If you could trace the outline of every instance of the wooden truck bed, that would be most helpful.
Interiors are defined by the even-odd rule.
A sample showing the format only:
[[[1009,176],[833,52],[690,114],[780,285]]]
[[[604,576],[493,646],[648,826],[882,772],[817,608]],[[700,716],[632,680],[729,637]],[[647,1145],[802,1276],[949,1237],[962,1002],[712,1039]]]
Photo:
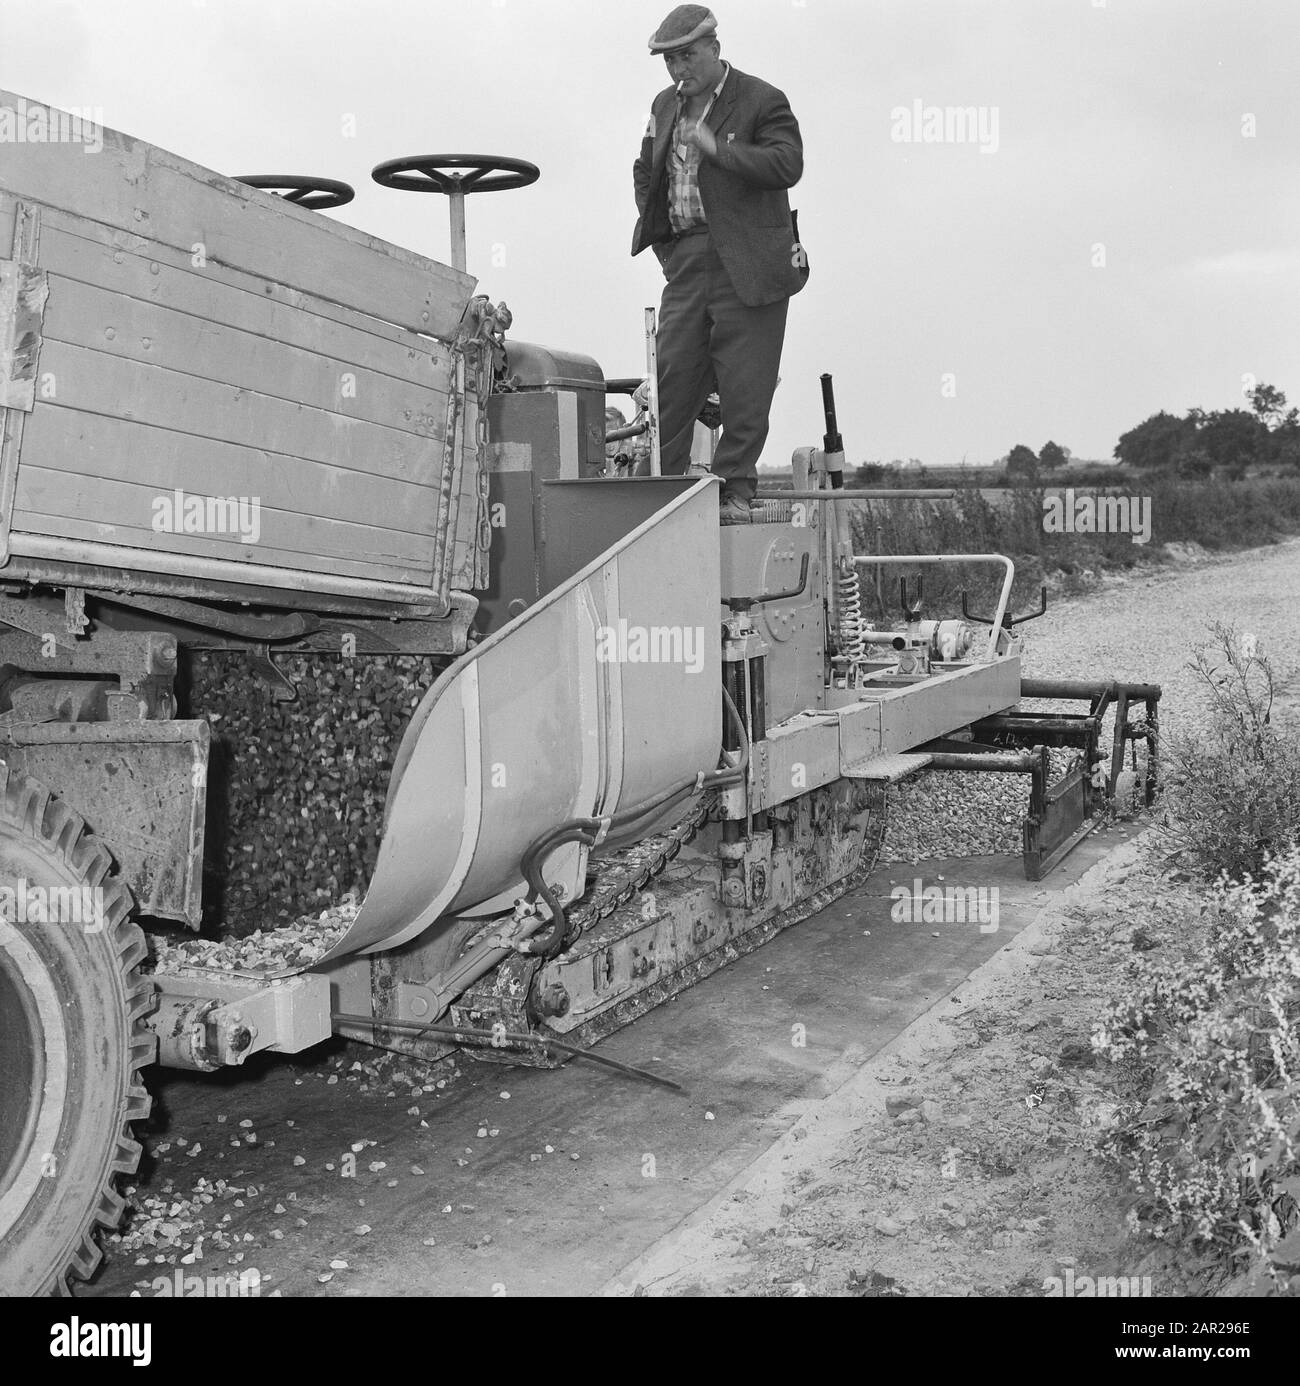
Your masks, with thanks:
[[[229,584],[445,607],[449,589],[471,587],[478,519],[477,403],[472,388],[458,395],[452,340],[476,281],[464,274],[107,129],[99,153],[84,143],[13,139],[0,148],[0,581],[83,564],[139,578],[149,590],[221,595]],[[0,102],[32,131],[46,107],[0,91]]]

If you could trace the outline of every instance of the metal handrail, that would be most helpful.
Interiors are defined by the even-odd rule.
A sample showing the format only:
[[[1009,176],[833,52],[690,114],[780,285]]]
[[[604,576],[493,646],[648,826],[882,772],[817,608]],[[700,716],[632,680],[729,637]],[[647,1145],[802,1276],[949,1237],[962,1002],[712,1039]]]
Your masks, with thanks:
[[[991,628],[986,658],[989,662],[996,656],[998,636],[1002,628],[1002,620],[1006,611],[1014,578],[1014,564],[1007,556],[996,554],[955,554],[931,555],[893,555],[853,556],[853,563],[858,566],[896,564],[991,563],[998,563],[1004,566],[1005,574],[997,608]]]

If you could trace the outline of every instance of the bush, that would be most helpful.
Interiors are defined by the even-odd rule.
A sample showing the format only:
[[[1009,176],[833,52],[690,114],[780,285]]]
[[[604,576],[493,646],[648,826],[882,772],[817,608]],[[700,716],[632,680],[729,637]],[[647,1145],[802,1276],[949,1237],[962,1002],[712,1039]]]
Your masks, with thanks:
[[[1205,1258],[1201,1265],[1222,1277],[1246,1273],[1253,1289],[1300,1293],[1300,1162],[1300,847],[1268,861],[1260,879],[1216,886],[1197,933],[1177,958],[1146,953],[1138,963],[1133,999],[1111,1003],[1092,1038],[1096,1052],[1135,1067],[1141,1094],[1099,1144],[1120,1163],[1137,1188],[1129,1224]]]
[[[1255,546],[1270,542],[1300,526],[1300,484],[1295,481],[1253,481],[1227,486],[1221,481],[1204,481],[1154,476],[1143,482],[1142,489],[1152,497],[1154,542],[1193,541],[1214,550],[1238,546]]]
[[[1205,480],[1213,474],[1213,460],[1203,449],[1193,449],[1180,457],[1177,466],[1178,476],[1195,480]]]
[[[1166,784],[1163,833],[1171,857],[1203,880],[1214,881],[1222,874],[1234,880],[1258,875],[1268,857],[1295,845],[1300,836],[1300,747],[1295,738],[1279,734],[1271,721],[1275,688],[1273,670],[1250,634],[1239,636],[1231,626],[1214,625],[1215,644],[1198,646],[1190,666],[1209,695],[1210,717],[1205,731],[1168,736],[1164,750]]]

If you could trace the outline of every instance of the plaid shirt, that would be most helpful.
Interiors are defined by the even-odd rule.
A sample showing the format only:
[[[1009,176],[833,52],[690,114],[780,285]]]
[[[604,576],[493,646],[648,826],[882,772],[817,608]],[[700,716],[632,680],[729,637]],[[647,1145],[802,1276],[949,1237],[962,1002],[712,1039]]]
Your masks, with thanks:
[[[706,225],[706,219],[699,186],[700,148],[683,140],[682,135],[687,123],[683,104],[680,104],[670,140],[668,162],[668,194],[670,223],[675,233],[680,233],[692,227]],[[723,87],[730,72],[729,64],[724,63],[723,76],[715,88],[700,120],[700,124],[706,119]]]

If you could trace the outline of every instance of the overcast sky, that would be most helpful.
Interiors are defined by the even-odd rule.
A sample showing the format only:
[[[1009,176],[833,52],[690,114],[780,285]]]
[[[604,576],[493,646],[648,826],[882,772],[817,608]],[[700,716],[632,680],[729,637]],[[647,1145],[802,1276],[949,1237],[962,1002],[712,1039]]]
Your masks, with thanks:
[[[715,7],[724,59],[783,88],[802,127],[807,171],[792,193],[813,275],[793,304],[765,463],[786,463],[794,446],[821,441],[819,373],[832,371],[849,459],[917,457],[934,464],[991,461],[1022,441],[1037,450],[1050,436],[1080,457],[1108,457],[1119,434],[1156,410],[1236,406],[1247,374],[1276,385],[1300,404],[1300,2],[1288,0],[723,0]],[[102,108],[104,123],[223,173],[311,173],[352,182],[358,199],[332,216],[439,259],[449,259],[445,200],[380,189],[368,176],[376,162],[406,154],[465,152],[526,157],[543,170],[533,188],[470,199],[468,259],[482,290],[514,310],[513,336],[594,355],[609,376],[636,374],[644,361],[643,307],[657,305],[663,277],[650,253],[631,260],[632,164],[652,96],[667,83],[663,60],[649,56],[645,41],[671,6],[661,0],[0,0],[0,88],[61,107]],[[907,142],[900,112],[916,107],[977,107],[985,139]]]

